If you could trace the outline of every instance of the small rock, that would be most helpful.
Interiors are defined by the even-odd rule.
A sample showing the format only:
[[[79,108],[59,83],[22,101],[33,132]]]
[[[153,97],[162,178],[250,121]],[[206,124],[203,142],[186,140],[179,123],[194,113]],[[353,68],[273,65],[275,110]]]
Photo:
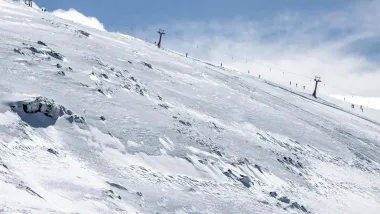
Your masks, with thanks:
[[[58,151],[55,150],[51,148],[50,147],[47,151],[52,154],[57,155],[58,155]]]
[[[77,32],[87,37],[91,36],[89,35],[91,34],[87,32],[82,30],[77,30]]]
[[[81,86],[85,87],[89,87],[89,86],[83,83],[79,83],[81,84]]]
[[[61,68],[63,67],[59,64],[57,64],[56,66],[57,68]]]
[[[63,71],[58,71],[57,74],[63,76],[65,76],[65,72]]]
[[[152,65],[148,63],[144,62],[142,62],[143,65],[151,69],[152,69]]]
[[[135,82],[137,82],[137,80],[132,76],[131,75],[130,79]]]
[[[143,89],[140,89],[139,92],[140,95],[143,96],[144,96],[144,94]]]
[[[132,62],[130,61],[127,62],[130,64],[132,64]]]
[[[36,43],[43,46],[47,46],[47,44],[41,41],[39,41]]]
[[[103,122],[104,121],[107,119],[103,116],[100,116],[100,118]]]
[[[271,192],[269,193],[270,195],[271,196],[275,198],[279,195],[275,192]]]
[[[140,192],[136,192],[137,195],[141,197],[144,195]]]
[[[159,100],[162,101],[162,97],[158,95]]]
[[[2,164],[3,167],[9,170],[10,169],[6,166],[8,165]]]
[[[105,95],[105,94],[102,89],[97,89],[98,92],[104,95]]]
[[[16,48],[15,47],[14,52],[18,53],[22,55],[25,55],[21,50],[20,48]]]
[[[288,198],[284,196],[284,197],[279,198],[278,200],[284,203],[290,204],[288,203],[290,203],[290,199],[288,199]]]
[[[240,180],[243,184],[245,187],[250,188],[252,185],[253,184],[250,177],[248,176],[242,176],[242,178]]]
[[[183,121],[184,120],[180,120],[179,122],[184,125],[188,126],[192,126],[191,123]]]
[[[256,164],[253,166],[256,168],[263,174],[263,172],[260,166]]]
[[[103,73],[104,74],[100,74],[106,79],[108,79],[108,76],[107,75]]]
[[[165,109],[169,109],[169,106],[166,104],[159,104],[159,106],[165,108]]]

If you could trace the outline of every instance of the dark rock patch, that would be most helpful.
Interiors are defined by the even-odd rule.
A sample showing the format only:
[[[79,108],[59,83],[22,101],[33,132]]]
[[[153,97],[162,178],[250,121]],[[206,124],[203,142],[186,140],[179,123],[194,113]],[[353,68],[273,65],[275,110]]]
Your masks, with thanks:
[[[169,106],[166,104],[159,104],[160,107],[167,109],[169,109]]]
[[[47,52],[47,54],[54,58],[59,60],[63,60],[65,57],[62,55],[56,52],[51,50],[50,52]]]
[[[141,64],[151,69],[152,69],[152,65],[148,63],[144,62],[141,62]]]
[[[290,204],[288,203],[290,203],[290,199],[289,199],[285,196],[282,197],[278,199],[278,200],[284,203]]]
[[[107,183],[111,186],[121,190],[128,191],[128,189],[121,185],[116,183],[108,182]],[[111,190],[109,190],[113,192],[112,193],[114,192]]]
[[[100,118],[103,122],[104,121],[107,119],[103,116],[100,116]]]
[[[298,202],[294,202],[289,206],[293,209],[298,209],[303,211],[304,212],[308,212],[306,208],[302,205],[298,204]]]
[[[73,115],[67,118],[67,119],[70,123],[85,124],[86,124],[85,118],[81,116],[75,115]]]
[[[47,151],[52,154],[57,155],[59,154],[58,151],[55,150],[51,148],[50,147]]]
[[[270,194],[269,192],[270,196],[275,198],[279,195],[275,192],[270,192]]]
[[[257,169],[263,174],[263,172],[260,166],[256,164],[253,166]]]
[[[250,177],[248,176],[246,176],[242,175],[240,180],[243,184],[245,187],[250,188],[253,184],[253,183]]]
[[[97,93],[98,92],[102,94],[105,95],[105,94],[102,89],[97,89]]]
[[[4,164],[1,165],[6,169],[9,170],[8,166]]]
[[[104,76],[105,79],[109,79],[107,75],[103,73],[101,74],[103,78]]]
[[[47,44],[41,41],[39,41],[36,43],[42,46],[47,46]]]
[[[77,30],[75,31],[86,37],[89,37],[91,34],[85,31],[81,30]]]
[[[137,80],[132,76],[131,75],[130,79],[135,82],[137,82]]]
[[[136,196],[137,195],[141,197],[144,195],[140,192],[136,192]]]
[[[88,89],[89,86],[83,83],[81,83],[79,84],[83,87],[87,87]]]
[[[56,66],[57,68],[61,68],[63,67],[59,64],[57,64]]]
[[[20,48],[15,48],[14,51],[15,52],[22,55],[25,55]]]
[[[33,54],[37,53],[41,54],[39,53],[43,53],[42,52],[38,50],[38,49],[32,46],[33,47],[28,48],[32,51]]]
[[[61,76],[65,76],[66,75],[64,71],[58,71],[57,74]]]
[[[17,188],[20,189],[27,191],[29,194],[36,196],[42,199],[44,199],[44,198],[32,189],[29,187],[27,185],[26,187],[22,181],[20,184],[18,184]]]
[[[162,97],[158,95],[159,100],[162,101]]]
[[[130,88],[132,87],[128,84],[126,84],[122,86],[124,88],[128,90],[132,89]]]
[[[179,120],[179,124],[180,123],[183,125],[188,126],[192,126],[191,123],[181,120]]]

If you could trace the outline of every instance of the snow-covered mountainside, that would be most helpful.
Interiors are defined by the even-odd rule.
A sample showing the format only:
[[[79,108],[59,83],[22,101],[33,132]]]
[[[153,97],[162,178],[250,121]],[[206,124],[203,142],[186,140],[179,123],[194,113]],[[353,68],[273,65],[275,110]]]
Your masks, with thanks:
[[[91,29],[9,1],[0,0],[0,212],[13,213],[265,213],[378,213],[380,209],[380,135],[379,112],[372,111],[370,116],[357,109],[353,111],[319,98],[314,100],[310,95],[239,72],[222,68],[169,51],[128,36]]]

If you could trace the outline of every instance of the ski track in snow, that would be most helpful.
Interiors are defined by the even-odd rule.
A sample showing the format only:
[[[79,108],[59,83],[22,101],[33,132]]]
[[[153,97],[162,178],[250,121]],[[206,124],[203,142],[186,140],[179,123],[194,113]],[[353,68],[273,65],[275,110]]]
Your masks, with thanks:
[[[342,103],[326,98],[313,99],[310,95],[229,69],[222,68],[163,49],[128,36],[91,29],[6,0],[0,0],[0,7],[0,212],[19,213],[377,213],[380,208],[380,113],[374,109],[363,112],[346,108]]]

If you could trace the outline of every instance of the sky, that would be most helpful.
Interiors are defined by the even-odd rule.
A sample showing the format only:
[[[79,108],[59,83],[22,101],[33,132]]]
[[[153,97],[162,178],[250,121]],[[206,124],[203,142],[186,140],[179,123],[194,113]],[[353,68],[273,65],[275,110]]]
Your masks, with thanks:
[[[115,31],[134,36],[152,43],[157,40],[158,36],[156,32],[159,28],[165,29],[166,33],[162,46],[199,58],[229,67],[249,72],[253,75],[259,75],[270,80],[275,80],[283,83],[292,81],[304,85],[310,85],[310,80],[315,76],[321,76],[324,87],[329,87],[331,93],[343,95],[354,95],[366,97],[380,97],[380,90],[378,86],[380,81],[380,26],[376,23],[380,18],[380,1],[326,0],[315,1],[293,0],[234,0],[209,0],[205,1],[195,0],[188,1],[168,0],[155,1],[141,0],[137,1],[115,0],[110,1],[98,0],[87,1],[69,0],[62,1],[54,0],[36,0],[37,4],[44,7],[62,17],[83,20],[87,17],[96,17],[89,21],[93,26],[110,31]],[[73,17],[71,7],[80,12]]]

